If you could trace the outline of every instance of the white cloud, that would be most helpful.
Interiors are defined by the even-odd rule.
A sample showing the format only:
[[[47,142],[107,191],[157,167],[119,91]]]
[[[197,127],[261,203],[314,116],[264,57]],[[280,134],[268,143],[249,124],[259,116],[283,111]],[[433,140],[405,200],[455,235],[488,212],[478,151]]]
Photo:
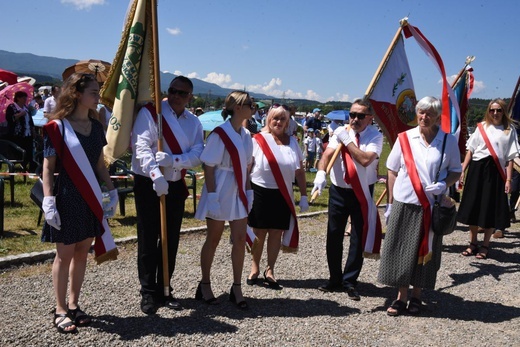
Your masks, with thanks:
[[[90,10],[92,6],[98,5],[102,5],[106,4],[106,0],[61,0],[62,5],[63,4],[72,4],[78,10]]]
[[[483,81],[479,81],[475,80],[474,83],[473,92],[471,93],[479,94],[477,93],[483,92],[486,88],[485,83]]]
[[[210,83],[214,83],[222,87],[223,87],[227,88],[229,84],[230,84],[232,80],[231,75],[227,74],[219,73],[215,72],[211,72],[204,78],[202,78],[202,80]]]
[[[192,73],[188,73],[186,77],[190,78],[191,79],[195,78],[200,79],[200,78],[197,72],[190,72]]]
[[[167,28],[165,29],[169,32],[168,33],[174,36],[177,36],[181,34],[181,32],[180,28]]]
[[[337,101],[346,102],[350,100],[350,96],[348,94],[336,93],[335,95],[330,97],[325,100],[328,101]]]
[[[176,70],[172,73],[177,76],[182,75],[184,74],[180,71],[178,70]]]

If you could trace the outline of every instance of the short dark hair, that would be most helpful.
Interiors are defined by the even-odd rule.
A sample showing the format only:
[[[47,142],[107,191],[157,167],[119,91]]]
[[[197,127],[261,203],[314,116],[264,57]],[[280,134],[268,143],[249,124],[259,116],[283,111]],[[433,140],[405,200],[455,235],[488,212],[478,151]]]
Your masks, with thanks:
[[[170,86],[174,81],[178,80],[183,83],[188,84],[192,91],[193,91],[193,85],[192,81],[188,78],[184,76],[180,75],[178,76],[177,76],[170,82]]]
[[[359,99],[355,99],[352,103],[352,105],[355,104],[359,104],[357,105],[363,106],[367,108],[370,115],[375,115],[375,112],[370,102],[367,98],[357,98]]]

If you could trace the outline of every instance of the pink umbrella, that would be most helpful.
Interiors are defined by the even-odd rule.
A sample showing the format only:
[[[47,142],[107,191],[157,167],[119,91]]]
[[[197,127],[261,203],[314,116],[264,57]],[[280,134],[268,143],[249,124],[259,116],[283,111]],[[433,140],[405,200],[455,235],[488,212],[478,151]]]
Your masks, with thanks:
[[[33,96],[34,87],[28,83],[24,82],[20,82],[6,87],[0,91],[0,122],[4,122],[6,115],[6,110],[9,104],[14,103],[14,96],[16,92],[21,91],[25,92],[28,96],[27,101],[27,105],[32,100]]]
[[[3,80],[1,81],[6,82],[10,85],[16,84],[18,82],[17,79],[18,76],[14,73],[6,70],[0,69],[0,80]]]

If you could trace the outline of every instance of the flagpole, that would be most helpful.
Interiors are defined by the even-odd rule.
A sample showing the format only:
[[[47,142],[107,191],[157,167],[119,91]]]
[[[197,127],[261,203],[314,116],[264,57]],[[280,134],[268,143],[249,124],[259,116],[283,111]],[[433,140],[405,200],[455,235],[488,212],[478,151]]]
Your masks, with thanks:
[[[468,56],[465,61],[465,65],[464,66],[460,71],[455,79],[452,84],[451,87],[454,88],[457,83],[460,79],[463,74],[466,70],[467,66],[471,64],[475,59],[475,56]]]
[[[159,53],[157,11],[157,0],[151,0],[152,26],[152,39],[154,50],[154,92],[155,106],[157,114],[158,132],[158,141],[157,145],[158,151],[163,151],[162,117],[161,93],[160,82]],[[160,210],[161,232],[161,247],[162,251],[163,277],[163,292],[165,297],[169,297],[169,280],[168,257],[167,225],[166,214],[166,204],[165,195],[160,195]]]
[[[508,114],[512,112],[512,109],[516,95],[520,86],[520,75],[519,77],[516,85],[512,96],[508,105],[508,111],[507,109]],[[519,200],[520,202],[520,199]]]

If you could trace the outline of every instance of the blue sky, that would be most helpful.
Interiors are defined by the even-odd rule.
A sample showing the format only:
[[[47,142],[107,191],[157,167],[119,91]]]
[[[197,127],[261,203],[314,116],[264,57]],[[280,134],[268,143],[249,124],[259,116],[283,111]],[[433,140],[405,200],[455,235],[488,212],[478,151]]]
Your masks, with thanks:
[[[441,54],[448,75],[457,75],[468,55],[477,56],[472,64],[476,81],[473,98],[511,97],[520,72],[520,28],[518,21],[520,2],[516,0],[493,1],[485,0],[418,0],[359,1],[339,0],[334,1],[272,0],[256,1],[246,0],[158,0],[159,19],[160,69],[197,78],[229,88],[236,88],[265,93],[276,97],[307,98],[324,102],[330,100],[350,101],[364,94],[403,17],[409,16],[409,22],[420,29]],[[2,0],[2,30],[0,49],[15,52],[74,59],[100,59],[112,62],[121,37],[121,31],[129,0]],[[439,96],[441,92],[440,74],[412,38],[404,41],[418,97],[428,95]]]

